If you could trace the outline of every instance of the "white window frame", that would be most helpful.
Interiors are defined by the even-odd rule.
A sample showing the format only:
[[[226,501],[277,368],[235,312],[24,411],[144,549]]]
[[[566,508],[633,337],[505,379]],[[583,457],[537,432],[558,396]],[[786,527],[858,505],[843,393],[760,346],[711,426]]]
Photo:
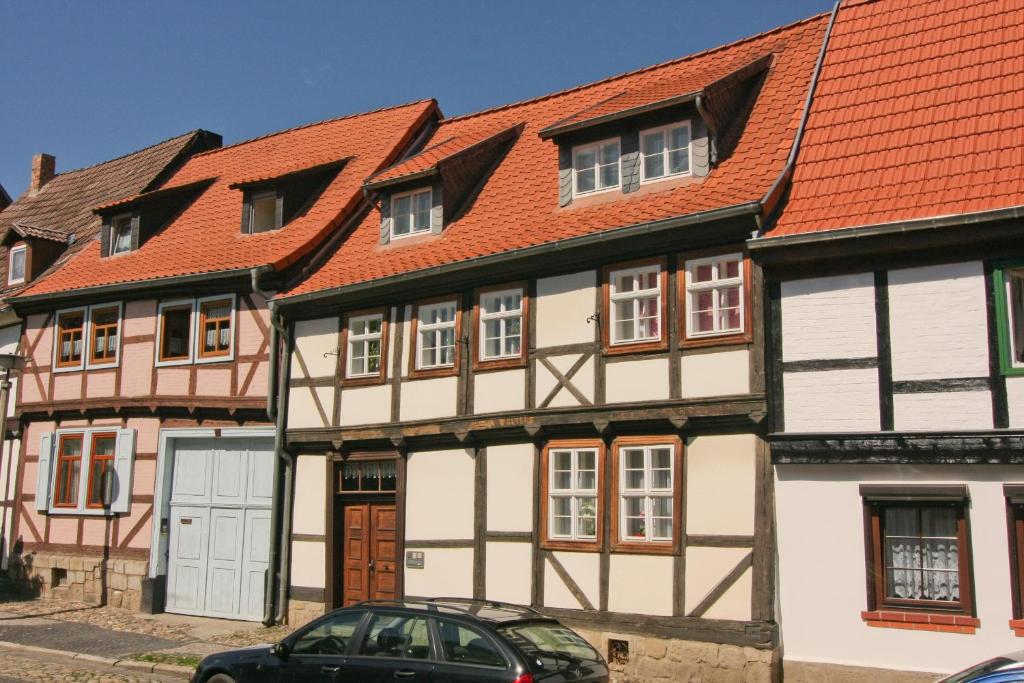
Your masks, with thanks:
[[[53,325],[53,336],[52,369],[54,373],[72,372],[85,370],[88,351],[90,320],[89,315],[89,310],[87,306],[79,306],[56,310]],[[82,357],[77,365],[59,366],[60,330],[60,317],[66,313],[82,313],[83,322],[82,337]]]
[[[417,370],[431,370],[441,368],[450,368],[454,367],[458,349],[459,340],[456,335],[458,317],[460,313],[457,299],[417,305],[417,333],[415,342],[415,366]],[[422,341],[425,331],[435,334],[449,328],[453,330],[454,343],[451,363],[423,365],[422,360],[422,353],[423,347]],[[454,315],[451,322],[439,323],[424,323],[423,312],[428,309],[438,307],[449,307],[454,307]],[[438,346],[433,347],[438,350],[442,347]],[[435,350],[435,361],[438,355]]]
[[[279,192],[274,188],[269,190],[254,191],[249,195],[247,207],[249,213],[248,217],[247,234],[254,235],[280,230],[283,226],[278,224],[277,219],[277,204]],[[271,229],[256,231],[254,221],[256,215],[255,208],[256,201],[260,199],[265,199],[269,197],[273,199],[275,204],[275,211],[273,225]]]
[[[392,194],[389,201],[391,209],[390,216],[390,226],[389,231],[391,240],[401,239],[431,233],[433,226],[433,187],[422,188]],[[414,205],[415,197],[421,194],[429,194],[430,202],[430,209],[428,213],[428,219],[426,227],[417,230],[414,223],[415,211],[411,212],[410,232],[403,234],[398,234],[394,231],[397,225],[397,217],[396,208],[397,200],[406,197],[410,197],[410,209]]]
[[[86,340],[84,358],[86,369],[102,369],[119,367],[122,350],[123,324],[124,319],[123,310],[123,303],[119,301],[89,305],[86,320],[86,328],[83,336]],[[117,343],[114,362],[96,363],[91,361],[91,355],[93,326],[92,322],[94,310],[117,308]]]
[[[114,455],[110,466],[116,470],[117,456],[124,430],[117,424],[78,428],[58,429],[53,434],[49,467],[47,513],[55,515],[96,516],[114,516],[123,513],[116,513],[107,508],[87,508],[88,485],[91,468],[93,438],[94,434],[113,433],[115,437]],[[77,502],[75,507],[55,506],[55,487],[57,482],[60,444],[62,436],[79,436],[83,438],[79,475]],[[132,457],[132,469],[134,469],[134,451]],[[133,449],[137,449],[137,439]]]
[[[1024,339],[1015,339],[1015,327],[1018,323],[1016,315],[1024,315],[1024,311],[1015,311],[1012,282],[1015,277],[1024,280],[1024,267],[1006,267],[1003,274],[1006,308],[1007,340],[1010,357],[1010,368],[1024,368],[1024,362],[1018,361],[1016,357],[1018,352],[1017,343],[1024,343]]]
[[[694,339],[746,333],[746,291],[744,254],[737,252],[684,261],[685,281],[686,339]],[[710,331],[694,331],[693,314],[696,309],[696,294],[703,291],[734,287],[738,286],[740,294],[739,313],[740,326],[736,329],[717,329]],[[707,282],[693,283],[693,273],[696,268],[710,263],[714,266],[716,279]],[[734,260],[738,262],[738,277],[734,278],[718,279],[718,262]],[[716,327],[719,323],[719,296],[713,299],[714,318]]]
[[[108,253],[103,256],[113,256],[131,251],[131,238],[133,214],[122,214],[114,216],[110,219],[108,249]],[[129,244],[128,248],[122,251],[116,250],[117,238],[116,226],[118,222],[123,220],[127,220],[129,235]]]
[[[689,176],[693,175],[692,142],[692,127],[689,119],[640,131],[640,148],[639,152],[641,163],[641,184],[657,182],[672,178]],[[688,170],[684,172],[669,173],[669,144],[670,134],[673,129],[683,127],[687,129],[689,142],[687,146]],[[664,142],[661,153],[663,161],[664,175],[647,178],[646,157],[644,153],[643,141],[645,136],[660,132],[664,134]]]
[[[575,197],[590,196],[621,189],[622,185],[622,163],[621,138],[616,137],[573,146],[571,153],[572,175],[572,195]],[[594,170],[595,174],[595,190],[578,191],[577,176],[579,169],[577,165],[577,156],[579,152],[588,150],[592,148],[596,150]],[[616,184],[605,187],[600,187],[601,148],[610,143],[614,143],[617,148],[618,179]]]
[[[662,269],[660,264],[651,264],[641,266],[625,268],[610,271],[608,283],[609,289],[609,302],[608,309],[610,346],[624,346],[634,344],[657,342],[664,338],[664,322],[662,312],[663,297],[662,276]],[[623,340],[617,338],[616,302],[633,300],[633,312],[634,334],[638,336],[640,319],[638,303],[639,299],[649,298],[652,292],[657,295],[656,309],[659,335],[651,337],[640,337],[635,335],[633,339]],[[624,274],[630,274],[635,278],[652,272],[657,273],[657,286],[653,289],[634,290],[629,292],[616,292],[616,280]]]
[[[238,322],[237,309],[237,296],[233,293],[213,295],[195,299],[193,304],[192,323],[192,333],[193,341],[191,345],[195,364],[204,364],[229,362],[234,360],[235,350],[235,340],[238,333],[237,326]],[[231,323],[231,330],[228,354],[224,355],[205,357],[201,356],[199,347],[201,336],[204,331],[199,328],[202,323],[201,307],[205,303],[224,300],[230,300],[231,311],[230,315]]]
[[[177,299],[158,303],[156,323],[156,342],[154,346],[154,361],[156,367],[165,367],[191,364],[195,355],[195,331],[197,315],[195,303],[195,299]],[[190,306],[189,336],[188,345],[189,350],[186,358],[167,360],[161,360],[160,351],[162,344],[163,329],[161,322],[164,309],[181,307]]]
[[[8,285],[25,283],[27,277],[27,245],[21,244],[10,249],[8,263]],[[17,279],[13,278],[13,262],[16,254],[23,254],[22,269],[22,277]]]
[[[619,516],[619,543],[673,543],[678,532],[676,527],[675,490],[677,472],[675,471],[676,445],[667,442],[663,444],[623,444],[618,446],[619,488],[618,494]],[[627,536],[627,515],[626,503],[628,499],[643,498],[644,504],[645,538]],[[670,537],[655,537],[654,532],[653,502],[655,498],[667,498],[670,502],[672,534]],[[644,452],[644,487],[637,489],[627,488],[626,466],[627,462],[626,451],[639,450]],[[656,449],[669,449],[669,483],[667,488],[657,488],[653,486],[652,451]]]
[[[519,358],[523,356],[524,341],[523,337],[524,323],[523,319],[525,295],[522,287],[480,292],[479,315],[479,357],[481,362]],[[504,297],[509,295],[517,295],[521,298],[519,308],[510,310],[492,312],[485,309],[484,302],[486,297],[498,297],[503,301]],[[507,337],[507,320],[517,318],[520,322],[520,344],[519,351],[515,353],[505,353],[504,350]],[[500,353],[496,355],[488,355],[486,347],[486,324],[490,321],[500,321],[500,331],[498,339],[500,340]]]
[[[345,378],[359,378],[376,377],[380,375],[382,369],[387,361],[384,346],[384,338],[385,322],[383,313],[374,313],[349,317],[347,322]],[[353,350],[354,344],[358,342],[370,342],[378,340],[381,354],[380,361],[380,367],[375,371],[368,371],[361,373],[356,373],[352,371]],[[363,321],[371,321],[375,319],[380,320],[380,327],[378,332],[358,335],[353,333],[354,322]],[[370,357],[366,354],[365,358]]]
[[[547,509],[548,541],[567,541],[596,542],[599,536],[599,526],[602,522],[600,511],[600,466],[601,462],[599,449],[595,447],[562,447],[552,446],[548,451],[547,493],[548,497]],[[557,498],[569,498],[571,502],[571,535],[560,535],[555,532],[555,508],[553,502]],[[555,455],[558,451],[571,453],[570,489],[555,489]],[[595,521],[594,536],[582,535],[579,530],[580,515],[579,510],[579,502],[580,498],[594,498]],[[579,488],[579,455],[582,451],[593,453],[594,461],[594,489]]]

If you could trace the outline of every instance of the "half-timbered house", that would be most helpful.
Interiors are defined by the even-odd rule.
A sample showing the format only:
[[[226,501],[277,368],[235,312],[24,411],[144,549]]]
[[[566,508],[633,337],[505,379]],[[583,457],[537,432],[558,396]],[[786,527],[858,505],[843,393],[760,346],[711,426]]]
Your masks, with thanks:
[[[619,666],[648,677],[731,667],[734,676],[768,676],[776,651],[771,469],[762,435],[765,404],[760,274],[743,245],[776,203],[828,18],[820,16],[710,51],[521,103],[444,120],[412,154],[364,182],[369,210],[321,264],[274,303],[289,332],[279,400],[287,420],[285,451],[293,457],[295,497],[285,524],[291,539],[284,575],[293,621],[366,598],[445,595],[501,600],[536,606],[583,629]]]
[[[936,3],[917,0],[842,3],[834,24],[796,165],[789,201],[776,225],[748,244],[756,262],[763,264],[769,296],[771,435],[777,515],[780,611],[787,681],[918,680],[913,672],[949,672],[1021,647],[1024,531],[1024,106],[1022,98],[1024,6],[1021,2]]]
[[[247,619],[273,618],[264,584],[276,579],[267,569],[275,553],[273,506],[276,477],[274,411],[267,403],[267,387],[275,365],[269,350],[276,335],[266,303],[285,274],[296,271],[343,226],[362,196],[362,179],[390,163],[436,115],[433,101],[425,101],[293,129],[195,155],[157,187],[91,205],[102,227],[72,259],[10,300],[24,320],[25,367],[17,401],[23,448],[14,526],[24,577],[50,595],[106,602],[118,606]]]

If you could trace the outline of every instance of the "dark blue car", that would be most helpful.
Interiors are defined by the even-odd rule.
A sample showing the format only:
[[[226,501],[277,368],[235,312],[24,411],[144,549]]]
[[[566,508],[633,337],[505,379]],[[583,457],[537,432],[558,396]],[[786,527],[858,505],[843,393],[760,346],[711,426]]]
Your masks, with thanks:
[[[962,671],[942,679],[936,683],[1007,683],[1024,681],[1024,651],[1021,651],[987,660]]]

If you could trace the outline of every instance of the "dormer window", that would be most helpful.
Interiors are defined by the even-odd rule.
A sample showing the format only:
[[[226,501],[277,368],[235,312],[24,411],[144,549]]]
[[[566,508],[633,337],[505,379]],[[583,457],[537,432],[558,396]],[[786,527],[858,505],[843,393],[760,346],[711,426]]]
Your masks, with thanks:
[[[132,246],[132,215],[123,215],[113,218],[111,222],[110,256],[130,251]]]
[[[392,239],[431,231],[432,189],[425,189],[392,195]]]
[[[250,197],[248,209],[249,213],[248,220],[249,232],[253,234],[280,229],[278,206],[278,193],[274,190],[265,192],[255,193]]]
[[[642,170],[642,181],[650,181],[678,175],[686,175],[690,173],[690,122],[682,122],[641,132]]]
[[[25,282],[26,276],[26,267],[27,249],[26,245],[22,244],[11,249],[9,253],[8,276],[8,284],[17,284]]]
[[[618,188],[620,184],[620,140],[616,138],[574,147],[573,152],[573,189],[576,196]]]

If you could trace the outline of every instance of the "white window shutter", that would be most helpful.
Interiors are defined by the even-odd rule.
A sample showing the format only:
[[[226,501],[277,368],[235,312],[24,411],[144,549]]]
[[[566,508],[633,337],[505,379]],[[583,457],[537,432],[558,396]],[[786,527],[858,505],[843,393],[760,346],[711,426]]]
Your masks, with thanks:
[[[54,433],[46,432],[41,435],[36,485],[35,502],[36,510],[43,511],[48,510],[51,487],[51,468]]]
[[[116,452],[114,460],[114,467],[115,475],[113,485],[113,492],[110,510],[115,513],[127,513],[130,509],[132,493],[132,479],[135,444],[135,429],[119,429],[118,434]]]

